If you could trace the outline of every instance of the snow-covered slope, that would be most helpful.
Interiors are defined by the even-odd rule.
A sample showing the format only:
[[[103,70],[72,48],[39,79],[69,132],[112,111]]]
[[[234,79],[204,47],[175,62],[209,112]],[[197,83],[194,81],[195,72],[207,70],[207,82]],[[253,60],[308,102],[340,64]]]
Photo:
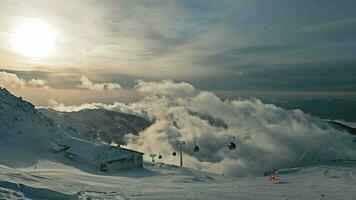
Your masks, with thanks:
[[[87,109],[81,110],[77,112],[62,112],[43,108],[38,110],[45,115],[51,118],[62,127],[74,133],[81,138],[86,139],[93,141],[98,140],[98,139],[103,141],[109,143],[113,141],[119,144],[124,144],[123,138],[125,135],[130,133],[136,135],[151,125],[151,122],[141,117],[129,114],[101,109]]]
[[[15,135],[19,135],[38,137],[52,137],[56,135],[60,135],[61,133],[54,121],[51,119],[38,112],[30,102],[24,101],[21,97],[17,97],[13,95],[5,89],[0,89],[0,126],[1,130],[0,137],[2,138],[11,137],[15,137]]]
[[[322,199],[340,199],[351,200],[356,199],[356,168],[352,166],[347,167],[333,166],[323,166],[307,168],[293,174],[281,175],[278,182],[270,182],[263,177],[251,178],[239,178],[214,174],[158,163],[154,165],[146,164],[145,169],[130,171],[125,171],[115,174],[96,174],[84,172],[72,167],[48,161],[43,161],[37,164],[37,169],[29,168],[13,169],[0,165],[0,199],[59,199],[63,200],[80,199],[123,199],[127,200],[140,199],[149,199],[153,200],[166,199],[176,200],[185,199],[202,199],[206,200],[227,199],[283,200]],[[325,169],[329,169],[329,173],[324,175]]]
[[[45,154],[51,142],[54,142],[62,137],[66,133],[56,125],[54,121],[39,113],[37,111],[32,104],[13,95],[5,89],[0,88],[0,163],[15,167],[32,165],[34,162]]]

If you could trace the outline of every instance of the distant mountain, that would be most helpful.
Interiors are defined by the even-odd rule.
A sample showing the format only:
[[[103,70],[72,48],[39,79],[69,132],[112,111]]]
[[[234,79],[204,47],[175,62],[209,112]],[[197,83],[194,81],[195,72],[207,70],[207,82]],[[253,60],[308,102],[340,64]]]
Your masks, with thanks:
[[[282,107],[286,109],[299,109],[303,111],[312,115],[317,116],[324,119],[343,120],[352,122],[356,122],[356,100],[332,99],[312,99],[310,100],[304,100],[296,101],[292,100],[280,101],[272,101],[271,103],[275,104]]]
[[[51,109],[42,108],[38,110],[48,117],[53,119],[59,125],[76,136],[85,139],[92,141],[100,140],[109,143],[113,141],[119,144],[125,144],[123,139],[125,135],[131,133],[135,135],[144,130],[151,125],[151,122],[141,117],[135,115],[101,109],[87,109],[81,110],[77,112],[62,112]]]
[[[353,127],[349,125],[344,122],[330,120],[327,122],[335,128],[339,130],[345,131],[353,135],[356,135],[356,128]]]

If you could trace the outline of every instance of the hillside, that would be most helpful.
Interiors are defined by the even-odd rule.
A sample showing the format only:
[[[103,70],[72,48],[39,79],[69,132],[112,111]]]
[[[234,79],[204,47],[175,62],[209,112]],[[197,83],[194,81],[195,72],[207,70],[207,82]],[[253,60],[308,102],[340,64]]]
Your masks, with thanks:
[[[318,117],[326,119],[339,120],[343,120],[352,122],[356,122],[356,106],[355,108],[356,100],[330,99],[311,99],[309,100],[294,100],[276,101],[272,101],[272,103],[280,106],[286,109],[299,109],[305,112]]]
[[[34,137],[36,136],[45,137],[52,137],[61,133],[54,121],[51,119],[38,112],[35,108],[30,102],[24,101],[21,97],[17,97],[13,95],[5,89],[0,89],[0,110],[1,114],[0,116],[1,124],[0,122],[1,132],[0,137],[3,138],[12,137],[16,134]]]
[[[351,124],[347,124],[346,122],[331,120],[329,120],[328,123],[332,125],[332,126],[336,128],[347,132],[353,135],[356,135],[356,128],[352,127]]]
[[[130,114],[123,113],[101,109],[87,109],[81,110],[77,112],[62,112],[50,109],[40,108],[39,112],[52,119],[58,124],[70,132],[81,138],[93,141],[100,140],[109,143],[113,141],[119,144],[124,144],[123,138],[125,135],[130,133],[136,135],[140,132],[144,130],[151,125],[151,122],[141,117]]]
[[[38,112],[30,102],[25,101],[20,97],[15,96],[5,89],[0,88],[0,159],[0,163],[15,167],[32,165],[37,159],[42,157],[47,151],[47,149],[51,143],[61,138],[65,133],[65,131],[59,128],[53,120]],[[15,154],[19,156],[14,159],[13,157]]]

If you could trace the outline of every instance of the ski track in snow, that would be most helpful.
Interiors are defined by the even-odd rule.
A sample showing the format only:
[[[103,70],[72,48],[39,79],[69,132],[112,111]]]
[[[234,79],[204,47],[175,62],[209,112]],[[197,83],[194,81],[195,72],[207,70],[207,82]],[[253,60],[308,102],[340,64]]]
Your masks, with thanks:
[[[311,167],[294,174],[280,176],[280,180],[275,183],[270,183],[263,177],[240,178],[220,175],[195,170],[157,163],[153,165],[146,165],[146,169],[121,171],[116,174],[93,174],[65,165],[49,161],[41,161],[37,166],[37,170],[30,168],[24,168],[14,169],[0,165],[0,199],[64,199],[107,200],[116,199],[120,200],[143,199],[263,199],[320,199],[324,200],[331,199],[342,199],[349,200],[356,199],[356,181],[355,177],[356,169],[352,167]],[[323,173],[325,169],[330,169],[330,175],[326,177]]]

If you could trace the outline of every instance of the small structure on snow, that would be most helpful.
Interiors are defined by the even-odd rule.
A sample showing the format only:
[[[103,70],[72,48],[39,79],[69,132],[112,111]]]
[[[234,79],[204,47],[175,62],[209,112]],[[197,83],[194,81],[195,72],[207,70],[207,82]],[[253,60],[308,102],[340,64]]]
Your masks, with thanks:
[[[114,146],[103,144],[94,144],[90,142],[75,138],[68,138],[58,143],[56,148],[54,152],[58,153],[62,151],[66,158],[79,163],[82,163],[93,166],[97,169],[104,172],[109,171],[113,171],[122,169],[135,168],[139,168],[143,167],[143,153],[118,146]]]

